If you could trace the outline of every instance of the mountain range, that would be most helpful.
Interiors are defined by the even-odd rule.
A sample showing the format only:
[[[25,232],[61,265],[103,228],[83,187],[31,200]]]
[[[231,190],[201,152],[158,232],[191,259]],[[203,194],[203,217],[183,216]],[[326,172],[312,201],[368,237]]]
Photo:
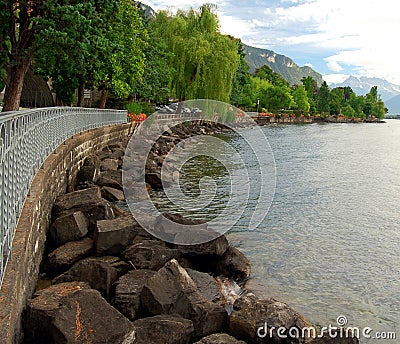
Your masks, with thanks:
[[[246,55],[245,58],[250,68],[250,73],[252,73],[258,68],[267,65],[275,72],[280,74],[290,85],[301,84],[301,79],[304,77],[310,76],[316,81],[319,86],[323,81],[322,75],[314,70],[310,67],[306,66],[301,67],[296,64],[293,60],[286,56],[278,54],[271,50],[256,48],[243,44],[243,48]]]
[[[373,86],[378,86],[378,92],[381,96],[382,100],[386,102],[388,100],[400,94],[400,85],[396,85],[389,82],[383,79],[378,78],[362,77],[350,76],[341,83],[331,83],[328,85],[332,88],[350,86],[356,94],[360,95],[364,95],[368,93]]]

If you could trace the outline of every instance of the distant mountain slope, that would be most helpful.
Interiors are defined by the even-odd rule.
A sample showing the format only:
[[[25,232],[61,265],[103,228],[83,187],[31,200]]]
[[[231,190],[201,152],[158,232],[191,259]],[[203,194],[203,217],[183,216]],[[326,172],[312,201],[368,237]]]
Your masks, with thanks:
[[[323,83],[322,75],[307,66],[300,67],[291,59],[283,55],[280,55],[270,50],[251,47],[244,44],[243,45],[246,55],[246,60],[250,68],[250,72],[253,73],[258,68],[267,65],[275,72],[279,73],[284,79],[288,81],[290,85],[297,84],[301,84],[301,80],[303,77],[312,76],[314,80],[316,80],[318,85]]]
[[[390,99],[400,94],[400,85],[396,85],[389,82],[383,79],[378,78],[360,77],[351,76],[341,83],[328,85],[332,88],[339,87],[343,87],[350,86],[356,94],[360,95],[364,95],[371,91],[371,87],[376,86],[378,87],[378,92],[381,96],[382,100],[385,102]]]
[[[385,106],[389,109],[388,114],[400,114],[400,95],[398,95],[390,99],[385,102]]]

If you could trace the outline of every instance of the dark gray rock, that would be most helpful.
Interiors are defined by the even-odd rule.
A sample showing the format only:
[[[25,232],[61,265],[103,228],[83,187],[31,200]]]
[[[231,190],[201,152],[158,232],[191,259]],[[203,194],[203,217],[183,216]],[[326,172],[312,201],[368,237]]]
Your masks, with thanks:
[[[101,160],[100,167],[100,171],[106,171],[111,170],[116,171],[118,168],[118,159],[115,159],[107,158],[102,161]]]
[[[226,324],[227,314],[225,310],[222,306],[213,303],[204,298],[198,290],[195,283],[190,277],[185,269],[180,266],[176,260],[171,260],[151,278],[147,282],[143,289],[141,296],[142,305],[147,312],[152,315],[165,314],[178,314],[185,318],[189,319],[193,322],[195,330],[195,336],[199,338],[214,333],[222,331]]]
[[[112,284],[118,279],[118,269],[114,266],[116,257],[88,257],[74,264],[71,268],[61,275],[53,279],[52,283],[55,284],[66,282],[79,281],[86,282],[94,289],[98,290],[105,297],[109,296]]]
[[[125,199],[125,197],[123,191],[109,187],[106,186],[101,188],[101,193],[102,197],[109,201],[113,202],[116,201],[124,201]]]
[[[165,263],[166,263],[172,259],[179,259],[180,253],[178,250],[167,248],[163,242],[156,240],[140,240],[142,241],[137,241],[123,252],[122,257],[127,261],[133,264],[136,269],[143,269],[158,270],[163,267]]]
[[[56,219],[50,228],[49,233],[54,243],[58,246],[62,245],[70,241],[74,241],[79,240],[85,236],[88,232],[88,228],[89,224],[88,220],[85,215],[82,211],[75,211],[67,214]]]
[[[144,286],[147,282],[149,278],[153,277],[155,275],[155,271],[147,270],[141,269],[143,270],[135,270],[131,271],[124,275],[119,278],[115,284],[115,291],[114,296],[112,299],[111,304],[123,314],[130,320],[133,321],[141,315],[142,311],[140,296]]]
[[[108,202],[101,197],[101,192],[99,187],[95,187],[77,191],[60,196],[56,200],[53,206],[53,218],[57,218],[72,212],[82,211],[88,219],[91,224],[95,225],[96,221],[101,220],[114,218],[112,207]]]
[[[221,300],[222,296],[219,287],[218,283],[215,278],[210,275],[206,273],[197,271],[189,268],[185,268],[189,275],[195,283],[198,290],[208,301],[216,301]]]
[[[145,178],[146,183],[147,183],[150,185],[152,189],[157,190],[162,190],[163,188],[163,184],[160,172],[154,172],[150,173],[146,173]]]
[[[237,339],[225,333],[220,333],[216,334],[213,334],[203,338],[199,341],[194,344],[246,344],[246,342]]]
[[[138,231],[139,226],[132,216],[122,216],[111,220],[105,220],[97,221],[94,234],[95,248],[97,254],[102,255],[118,255],[130,244],[131,244]]]
[[[233,311],[230,316],[229,321],[229,330],[230,334],[239,339],[244,340],[249,343],[289,343],[293,344],[298,343],[305,343],[307,338],[289,338],[291,340],[279,338],[277,331],[272,331],[272,338],[269,336],[271,327],[278,328],[283,327],[287,329],[298,328],[301,335],[302,328],[310,326],[309,322],[300,314],[291,308],[286,304],[272,299],[260,300],[253,294],[249,293],[244,296],[236,300],[233,306]]]
[[[114,188],[119,190],[123,190],[122,179],[122,171],[120,170],[109,170],[101,172],[100,173],[100,174],[96,180],[95,181],[96,184],[100,186],[106,186]]]
[[[100,161],[97,156],[92,155],[88,157],[85,160],[83,165],[78,172],[77,177],[77,183],[84,183],[86,182],[93,183],[100,173]]]
[[[136,339],[135,344],[190,344],[194,331],[193,322],[177,315],[158,315],[156,316],[140,319],[132,322],[136,329]]]
[[[61,246],[52,252],[48,255],[48,259],[50,264],[50,269],[53,271],[64,271],[70,267],[75,263],[80,260],[91,255],[93,252],[93,240],[89,238],[85,238],[79,241],[73,241]]]
[[[133,324],[103,299],[98,291],[89,288],[87,284],[79,282],[73,282],[54,285],[35,294],[34,298],[28,301],[24,319],[24,344],[46,344],[50,343],[79,344],[90,343],[94,344],[107,343],[114,344],[127,343],[134,343],[135,329]]]
[[[251,272],[251,267],[250,262],[244,254],[237,249],[231,246],[227,250],[222,256],[221,258],[216,260],[212,265],[212,271],[218,274],[237,280],[241,280],[245,279],[249,277]]]

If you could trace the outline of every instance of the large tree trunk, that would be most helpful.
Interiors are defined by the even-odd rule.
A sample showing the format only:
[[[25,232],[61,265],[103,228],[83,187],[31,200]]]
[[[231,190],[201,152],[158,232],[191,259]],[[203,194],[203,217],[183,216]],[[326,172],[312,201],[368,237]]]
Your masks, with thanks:
[[[84,103],[84,85],[85,87],[84,83],[80,85],[79,84],[78,91],[78,95],[77,106],[79,107],[83,107]]]
[[[20,100],[25,77],[29,67],[29,61],[25,61],[25,62],[12,66],[10,72],[10,79],[9,83],[6,87],[4,98],[4,105],[2,110],[3,112],[8,111],[15,111],[19,110]]]
[[[108,94],[108,91],[106,90],[102,90],[101,93],[100,101],[99,104],[99,108],[103,109],[105,108]]]

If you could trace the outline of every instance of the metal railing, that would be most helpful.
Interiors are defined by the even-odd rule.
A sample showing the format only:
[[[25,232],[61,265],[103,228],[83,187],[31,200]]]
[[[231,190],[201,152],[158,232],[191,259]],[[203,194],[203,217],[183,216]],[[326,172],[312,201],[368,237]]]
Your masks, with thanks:
[[[11,254],[11,246],[18,220],[31,184],[35,175],[49,155],[68,138],[83,131],[111,124],[126,123],[127,119],[127,111],[60,107],[0,113],[0,243],[0,289],[2,284],[7,263]]]

